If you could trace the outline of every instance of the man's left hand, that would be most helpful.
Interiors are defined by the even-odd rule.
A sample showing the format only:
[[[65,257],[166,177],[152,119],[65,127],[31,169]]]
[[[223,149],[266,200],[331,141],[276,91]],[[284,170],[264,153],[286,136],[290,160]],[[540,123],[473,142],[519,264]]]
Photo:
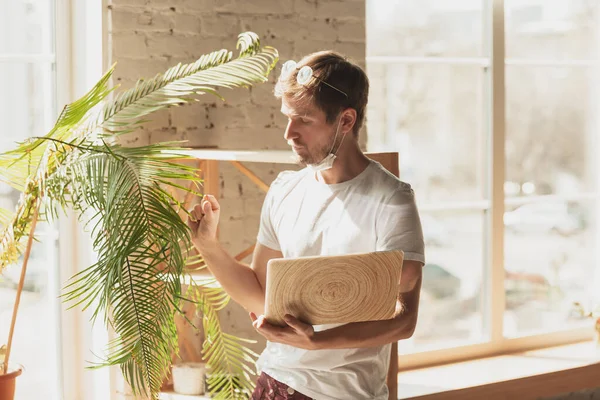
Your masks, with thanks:
[[[315,333],[312,325],[307,324],[300,321],[296,318],[290,315],[285,315],[284,320],[288,326],[282,327],[276,326],[271,324],[266,321],[263,315],[257,317],[252,311],[250,314],[255,329],[270,342],[280,343],[303,349],[312,350],[317,349],[316,343],[314,339]]]

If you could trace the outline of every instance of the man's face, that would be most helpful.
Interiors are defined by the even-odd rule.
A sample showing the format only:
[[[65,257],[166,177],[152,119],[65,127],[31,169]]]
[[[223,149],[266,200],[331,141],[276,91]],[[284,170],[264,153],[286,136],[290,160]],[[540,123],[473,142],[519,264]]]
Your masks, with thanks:
[[[283,98],[282,103],[281,111],[288,119],[288,123],[284,135],[284,137],[296,155],[299,162],[305,164],[316,164],[323,160],[328,154],[332,147],[334,141],[337,126],[337,122],[330,124],[327,123],[325,113],[313,104],[303,105],[294,104],[291,100]],[[342,135],[338,135],[338,142]]]

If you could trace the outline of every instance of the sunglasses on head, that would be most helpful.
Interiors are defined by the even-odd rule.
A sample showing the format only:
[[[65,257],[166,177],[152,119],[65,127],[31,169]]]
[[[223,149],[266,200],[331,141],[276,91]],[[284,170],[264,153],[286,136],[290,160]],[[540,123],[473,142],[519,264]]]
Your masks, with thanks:
[[[337,91],[342,94],[347,98],[349,97],[345,92],[337,88],[314,75],[312,68],[309,66],[302,66],[298,72],[296,79],[297,83],[301,85],[305,85],[313,78],[322,83]],[[297,68],[297,64],[294,60],[289,60],[284,63],[279,79],[280,80],[287,79],[290,75]]]

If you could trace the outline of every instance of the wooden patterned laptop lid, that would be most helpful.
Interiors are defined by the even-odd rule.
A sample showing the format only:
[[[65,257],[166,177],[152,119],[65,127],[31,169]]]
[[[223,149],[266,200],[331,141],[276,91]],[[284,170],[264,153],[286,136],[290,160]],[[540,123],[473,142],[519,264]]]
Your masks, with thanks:
[[[402,250],[386,251],[336,256],[323,256],[303,257],[291,259],[279,258],[270,260],[267,265],[265,317],[268,322],[277,325],[285,325],[282,318],[286,314],[290,314],[305,322],[313,325],[357,322],[388,319],[394,317],[404,254]]]

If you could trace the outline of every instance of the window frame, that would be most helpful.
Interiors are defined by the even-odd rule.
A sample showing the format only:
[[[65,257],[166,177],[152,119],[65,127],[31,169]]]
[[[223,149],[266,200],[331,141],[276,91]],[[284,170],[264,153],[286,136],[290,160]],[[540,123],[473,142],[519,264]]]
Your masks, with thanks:
[[[483,8],[484,45],[484,57],[452,57],[366,56],[366,65],[383,63],[433,65],[468,65],[482,67],[485,77],[483,119],[487,128],[485,133],[487,178],[485,183],[486,199],[443,204],[439,203],[419,204],[420,212],[446,210],[482,211],[484,215],[484,262],[483,281],[485,286],[483,302],[484,333],[490,333],[482,342],[445,347],[441,349],[426,350],[404,354],[399,358],[399,369],[404,370],[469,359],[534,349],[588,340],[592,337],[591,323],[586,327],[526,335],[513,338],[504,337],[503,321],[505,309],[504,267],[505,231],[503,216],[507,205],[519,205],[534,202],[546,202],[560,200],[595,200],[596,210],[600,211],[600,195],[596,192],[583,192],[567,196],[554,195],[527,197],[505,197],[504,184],[505,179],[506,99],[505,76],[506,66],[516,65],[533,66],[563,66],[587,68],[598,65],[599,61],[578,59],[565,61],[516,59],[506,58],[505,41],[505,0],[481,0]],[[600,235],[596,234],[596,249],[600,247]],[[596,187],[600,187],[600,174],[598,174]]]

